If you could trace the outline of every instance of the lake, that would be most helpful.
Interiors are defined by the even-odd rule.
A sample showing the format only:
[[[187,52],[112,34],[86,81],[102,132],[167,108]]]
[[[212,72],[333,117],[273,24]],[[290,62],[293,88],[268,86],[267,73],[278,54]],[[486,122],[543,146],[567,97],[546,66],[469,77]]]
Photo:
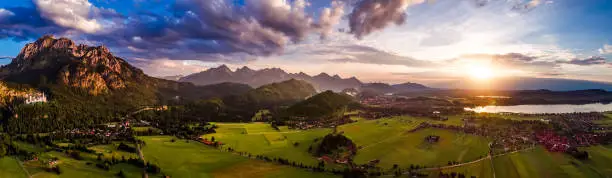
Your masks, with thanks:
[[[591,104],[573,105],[568,104],[548,105],[526,105],[504,106],[489,106],[470,108],[465,108],[465,110],[470,111],[478,112],[479,113],[483,112],[488,113],[502,113],[506,112],[515,113],[529,113],[533,114],[546,113],[562,113],[585,112],[599,112],[612,111],[612,103],[605,104],[599,103],[595,103]]]

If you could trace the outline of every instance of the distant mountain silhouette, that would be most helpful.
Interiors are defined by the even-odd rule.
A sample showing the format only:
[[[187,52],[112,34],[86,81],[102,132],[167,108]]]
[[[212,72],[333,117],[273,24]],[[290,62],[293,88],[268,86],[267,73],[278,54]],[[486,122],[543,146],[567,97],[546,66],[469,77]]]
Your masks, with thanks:
[[[245,66],[234,71],[225,65],[222,65],[216,68],[213,68],[183,77],[178,81],[185,82],[190,82],[199,85],[206,85],[227,82],[240,83],[247,84],[253,87],[258,87],[267,84],[284,81],[291,79],[296,79],[303,80],[312,84],[318,91],[329,90],[340,91],[347,88],[358,88],[362,85],[361,81],[354,77],[348,78],[342,78],[337,75],[331,76],[325,72],[315,76],[311,76],[302,72],[298,73],[288,73],[279,68],[269,68],[258,70],[251,69]]]
[[[440,83],[431,85],[439,88],[458,89],[478,89],[501,90],[538,90],[542,89],[556,91],[566,91],[581,90],[598,89],[612,91],[612,83],[594,81],[569,79],[547,78],[512,77],[506,78],[498,78],[488,83],[484,83],[467,80],[458,80],[450,82]]]

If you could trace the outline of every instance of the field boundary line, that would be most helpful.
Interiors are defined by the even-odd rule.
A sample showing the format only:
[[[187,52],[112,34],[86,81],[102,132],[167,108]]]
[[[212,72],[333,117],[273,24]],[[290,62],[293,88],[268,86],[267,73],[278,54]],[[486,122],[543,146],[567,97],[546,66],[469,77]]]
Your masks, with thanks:
[[[17,161],[19,165],[26,174],[28,178],[32,178],[32,177],[25,167],[24,167],[22,162],[16,157],[14,157],[15,161]]]

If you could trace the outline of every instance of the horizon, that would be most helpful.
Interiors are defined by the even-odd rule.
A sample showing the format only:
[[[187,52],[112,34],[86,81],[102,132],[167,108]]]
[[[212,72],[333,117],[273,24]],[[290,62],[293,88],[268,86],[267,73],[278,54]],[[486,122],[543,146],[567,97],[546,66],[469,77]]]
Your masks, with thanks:
[[[391,15],[381,16],[367,6],[376,1],[366,0],[305,1],[301,0],[268,0],[262,1],[246,0],[232,1],[220,0],[200,2],[191,0],[146,2],[140,4],[130,1],[113,2],[103,1],[58,1],[53,4],[48,0],[34,0],[7,3],[0,2],[0,24],[6,29],[0,31],[0,64],[11,62],[7,57],[16,56],[24,45],[46,34],[70,38],[79,43],[91,45],[106,45],[116,56],[121,57],[151,76],[190,75],[225,63],[233,70],[242,65],[253,69],[280,68],[291,73],[303,72],[310,75],[326,73],[347,78],[353,76],[364,82],[400,83],[409,82],[422,83],[428,85],[466,80],[482,84],[506,78],[536,78],[581,80],[612,83],[612,65],[609,59],[612,54],[612,29],[609,24],[598,23],[611,15],[612,2],[606,1],[577,2],[566,0],[535,0],[513,1],[489,0],[478,3],[474,1],[451,1],[399,0],[381,7]],[[235,28],[215,27],[219,23],[231,24]],[[78,12],[68,13],[61,9],[79,8]],[[294,19],[301,19],[305,24],[293,23]],[[373,19],[379,19],[381,23],[367,23]],[[233,17],[225,21],[219,21],[223,17]],[[149,8],[153,13],[140,12]],[[288,18],[277,18],[282,13]],[[356,19],[360,14],[366,19]],[[250,19],[247,23],[240,19]]]

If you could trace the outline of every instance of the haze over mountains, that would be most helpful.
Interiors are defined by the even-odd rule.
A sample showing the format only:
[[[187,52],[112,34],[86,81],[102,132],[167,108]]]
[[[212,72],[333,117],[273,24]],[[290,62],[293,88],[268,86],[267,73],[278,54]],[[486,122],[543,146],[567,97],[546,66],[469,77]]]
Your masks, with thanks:
[[[16,58],[9,64],[0,68],[0,79],[7,81],[35,86],[46,83],[53,84],[60,84],[86,90],[91,94],[95,95],[115,90],[140,90],[139,93],[145,93],[149,96],[154,96],[159,99],[177,96],[190,97],[200,97],[218,95],[212,91],[218,91],[229,95],[223,88],[245,84],[240,91],[244,91],[249,86],[255,88],[264,85],[294,79],[303,80],[313,85],[318,92],[327,90],[340,91],[351,88],[361,90],[373,90],[383,93],[388,93],[427,90],[432,88],[421,84],[409,82],[395,85],[380,83],[365,83],[355,77],[343,78],[337,75],[331,75],[324,73],[312,76],[302,72],[296,73],[290,73],[278,68],[270,68],[255,70],[246,66],[239,68],[234,71],[224,65],[186,76],[177,76],[161,77],[165,80],[150,77],[124,60],[111,54],[108,48],[103,46],[93,47],[78,44],[67,38],[56,39],[51,36],[45,36],[25,46]],[[482,89],[505,90],[532,90],[545,89],[559,91],[594,89],[601,89],[612,91],[612,84],[601,82],[578,80],[541,78],[498,78],[489,83],[481,83],[470,81],[466,79],[434,84],[429,86],[442,89]],[[221,84],[223,85],[200,87],[212,84]],[[192,83],[200,86],[195,86],[186,82]]]
[[[342,78],[337,75],[331,76],[326,73],[322,73],[315,76],[311,76],[302,72],[298,73],[289,73],[279,68],[269,68],[258,70],[253,70],[246,66],[233,71],[225,65],[221,65],[221,66],[183,77],[177,80],[183,82],[190,82],[199,85],[207,85],[227,82],[248,84],[253,87],[258,87],[267,84],[284,81],[291,79],[297,79],[306,81],[312,84],[319,91],[329,90],[340,91],[347,88],[358,88],[364,84],[355,77],[347,78]]]

